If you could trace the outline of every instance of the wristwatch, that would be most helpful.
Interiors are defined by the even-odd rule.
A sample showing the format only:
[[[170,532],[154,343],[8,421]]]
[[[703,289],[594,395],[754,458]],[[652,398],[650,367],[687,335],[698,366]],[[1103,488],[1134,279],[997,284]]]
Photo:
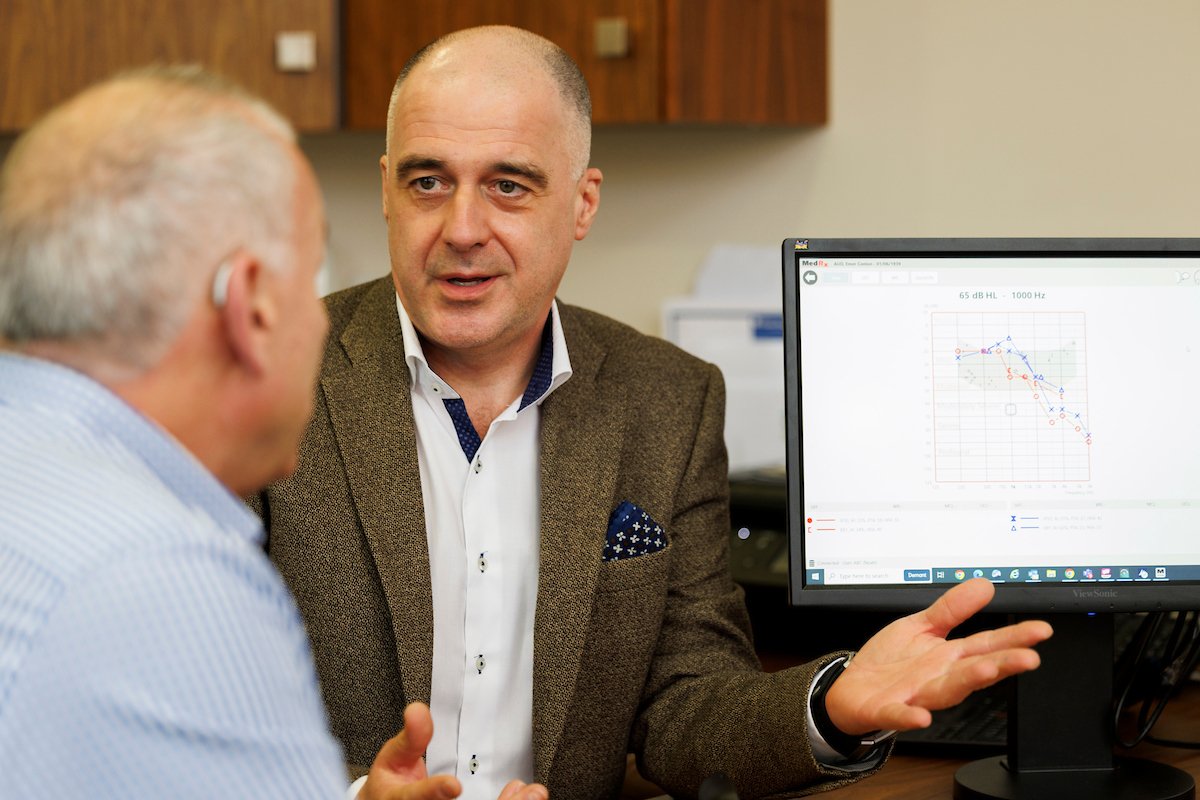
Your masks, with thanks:
[[[859,735],[850,735],[837,728],[828,716],[825,701],[828,690],[837,679],[845,670],[856,654],[852,654],[826,668],[819,676],[812,690],[810,708],[814,723],[818,731],[830,747],[850,761],[862,761],[877,748],[894,738],[899,731],[893,730],[878,730]]]

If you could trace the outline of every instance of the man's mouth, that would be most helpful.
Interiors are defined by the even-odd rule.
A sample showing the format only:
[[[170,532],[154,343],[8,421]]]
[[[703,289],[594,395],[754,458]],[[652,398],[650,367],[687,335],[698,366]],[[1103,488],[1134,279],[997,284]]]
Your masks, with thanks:
[[[481,277],[472,279],[452,278],[448,279],[449,282],[455,285],[462,286],[475,286],[489,279]]]

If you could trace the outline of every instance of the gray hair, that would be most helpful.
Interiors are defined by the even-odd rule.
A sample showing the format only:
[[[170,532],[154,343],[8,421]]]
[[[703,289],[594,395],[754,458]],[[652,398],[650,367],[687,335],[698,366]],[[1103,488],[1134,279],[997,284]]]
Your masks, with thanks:
[[[388,107],[385,152],[392,140],[398,98],[402,84],[415,68],[433,54],[460,39],[488,33],[501,34],[496,40],[516,49],[528,56],[540,58],[548,75],[558,88],[560,96],[570,114],[571,122],[568,137],[572,167],[576,178],[581,177],[590,162],[591,128],[592,105],[588,85],[577,63],[558,45],[538,35],[520,28],[504,26],[484,26],[452,32],[441,37],[417,51],[402,68],[394,85]]]
[[[16,345],[47,340],[88,347],[110,363],[138,374],[158,361],[185,325],[188,315],[222,261],[241,247],[252,252],[267,268],[284,269],[289,264],[296,168],[286,144],[296,140],[290,124],[263,102],[199,67],[153,67],[120,75],[86,91],[49,114],[19,139],[0,172],[0,335]]]

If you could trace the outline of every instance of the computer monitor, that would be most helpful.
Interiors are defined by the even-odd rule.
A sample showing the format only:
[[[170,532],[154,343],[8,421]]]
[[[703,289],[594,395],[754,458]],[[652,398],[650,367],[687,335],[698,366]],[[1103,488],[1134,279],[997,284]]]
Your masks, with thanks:
[[[1200,609],[1200,239],[789,239],[783,245],[790,599],[793,605],[906,612],[924,607],[947,588],[976,575],[997,585],[990,610],[1047,618],[1056,635],[1041,646],[1042,668],[1018,679],[1010,711],[1008,755],[965,766],[956,778],[955,797],[1193,797],[1191,776],[1163,765],[1112,757],[1112,611]]]

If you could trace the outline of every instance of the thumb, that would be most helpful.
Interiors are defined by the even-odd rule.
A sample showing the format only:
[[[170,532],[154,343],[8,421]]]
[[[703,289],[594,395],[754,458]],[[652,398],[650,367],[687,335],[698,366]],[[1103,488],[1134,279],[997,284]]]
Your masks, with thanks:
[[[359,795],[362,800],[445,800],[458,797],[463,790],[459,781],[451,775],[428,776],[426,765],[422,758],[432,737],[433,725],[429,708],[421,703],[411,703],[404,711],[404,730],[385,743],[378,753]]]
[[[409,703],[404,712],[404,728],[400,733],[387,741],[380,750],[375,763],[381,763],[392,769],[410,767],[418,763],[427,749],[433,735],[433,723],[429,707],[419,702]]]

